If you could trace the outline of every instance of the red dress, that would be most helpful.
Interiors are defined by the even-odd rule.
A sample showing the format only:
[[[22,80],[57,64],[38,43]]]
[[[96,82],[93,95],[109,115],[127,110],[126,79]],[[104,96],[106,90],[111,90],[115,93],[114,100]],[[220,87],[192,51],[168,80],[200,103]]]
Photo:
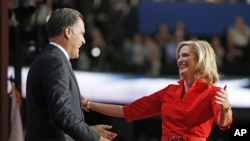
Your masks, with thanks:
[[[162,141],[167,141],[169,136],[183,136],[188,138],[191,137],[200,137],[206,140],[210,134],[212,129],[213,123],[217,123],[220,107],[215,101],[215,97],[216,93],[220,88],[206,83],[200,80],[196,80],[193,84],[188,90],[182,98],[181,97],[182,92],[184,84],[184,80],[180,80],[177,84],[173,84],[169,85],[165,88],[156,92],[151,95],[143,97],[123,107],[125,117],[128,122],[153,116],[161,114],[162,124]],[[226,128],[218,127],[221,129],[228,129],[232,122],[232,118]],[[199,141],[196,139],[188,139],[188,141]]]

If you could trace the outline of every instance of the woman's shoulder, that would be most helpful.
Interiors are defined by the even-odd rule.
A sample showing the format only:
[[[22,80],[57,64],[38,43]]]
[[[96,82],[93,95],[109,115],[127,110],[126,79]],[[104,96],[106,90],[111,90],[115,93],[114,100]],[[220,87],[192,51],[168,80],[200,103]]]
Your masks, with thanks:
[[[166,88],[165,86],[165,89],[172,90],[176,90],[180,88],[180,87],[184,85],[179,81],[177,82],[179,83],[173,83],[169,84]]]

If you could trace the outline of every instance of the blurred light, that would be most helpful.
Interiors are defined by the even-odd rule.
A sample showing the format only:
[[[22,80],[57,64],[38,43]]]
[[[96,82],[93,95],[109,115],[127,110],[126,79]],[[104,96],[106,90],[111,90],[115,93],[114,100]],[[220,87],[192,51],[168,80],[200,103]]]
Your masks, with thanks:
[[[94,57],[99,57],[101,53],[101,51],[99,47],[94,47],[91,51],[91,55]]]
[[[47,23],[51,15],[48,15],[46,18],[46,21]]]

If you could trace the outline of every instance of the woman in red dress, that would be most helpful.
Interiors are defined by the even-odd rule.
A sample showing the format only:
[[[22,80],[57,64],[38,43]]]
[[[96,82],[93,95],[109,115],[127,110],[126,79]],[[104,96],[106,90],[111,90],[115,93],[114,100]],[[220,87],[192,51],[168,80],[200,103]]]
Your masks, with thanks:
[[[125,118],[129,122],[136,120],[142,119],[157,115],[161,115],[162,123],[162,134],[161,141],[206,141],[210,134],[214,122],[220,129],[224,130],[229,129],[233,119],[232,116],[232,112],[225,85],[224,89],[214,85],[219,81],[219,75],[217,71],[216,57],[211,45],[206,41],[200,40],[192,41],[185,41],[178,44],[177,51],[177,64],[179,71],[180,79],[177,84],[171,84],[160,90],[148,96],[145,96],[134,101],[124,106],[120,105],[108,104],[93,102],[83,98],[82,101],[82,105],[83,109],[87,110],[91,109],[92,110],[109,116]]]

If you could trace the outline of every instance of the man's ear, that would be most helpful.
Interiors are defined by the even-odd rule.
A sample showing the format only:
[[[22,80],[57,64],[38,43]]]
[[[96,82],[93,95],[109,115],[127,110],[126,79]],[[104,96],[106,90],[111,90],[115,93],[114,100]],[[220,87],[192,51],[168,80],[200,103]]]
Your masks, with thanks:
[[[72,28],[68,27],[67,26],[64,30],[64,35],[67,36],[65,37],[69,39],[71,34],[72,34]]]

